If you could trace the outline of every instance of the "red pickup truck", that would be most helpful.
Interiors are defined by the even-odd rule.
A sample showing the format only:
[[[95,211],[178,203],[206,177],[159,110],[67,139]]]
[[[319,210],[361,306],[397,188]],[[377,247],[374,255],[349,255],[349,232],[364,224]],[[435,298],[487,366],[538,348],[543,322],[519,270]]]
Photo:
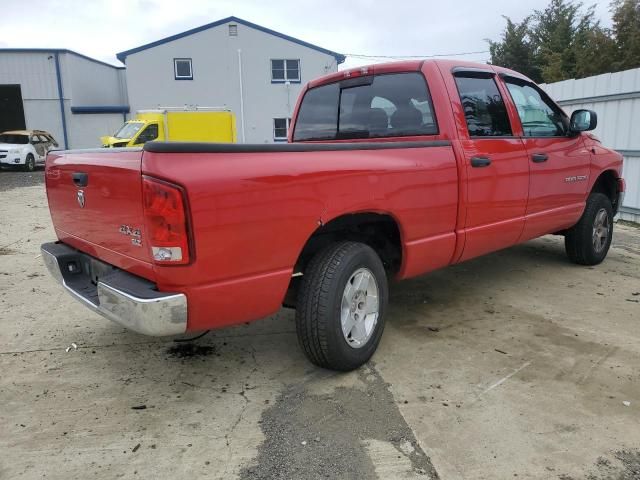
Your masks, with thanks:
[[[299,97],[286,144],[252,145],[150,142],[141,149],[106,149],[50,152],[46,162],[46,184],[50,210],[58,241],[42,245],[44,261],[55,278],[75,297],[96,312],[135,331],[150,335],[173,335],[239,324],[271,315],[284,305],[295,308],[299,343],[310,360],[319,366],[340,370],[355,369],[371,357],[381,338],[388,298],[388,279],[408,278],[550,233],[565,235],[566,254],[576,263],[593,266],[605,258],[612,238],[613,220],[624,191],[621,155],[605,147],[588,131],[596,127],[596,113],[577,109],[570,118],[533,82],[515,71],[469,62],[431,60],[392,63],[340,71],[310,82]]]

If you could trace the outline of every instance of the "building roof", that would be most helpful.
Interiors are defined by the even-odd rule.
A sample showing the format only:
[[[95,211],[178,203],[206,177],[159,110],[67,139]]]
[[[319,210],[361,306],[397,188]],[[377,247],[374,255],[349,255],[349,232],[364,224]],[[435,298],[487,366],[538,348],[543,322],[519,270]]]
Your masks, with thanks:
[[[89,61],[105,66],[120,70],[125,68],[125,67],[113,65],[93,58],[74,51],[69,49],[49,48],[0,48],[0,53],[66,53],[75,55]]]
[[[346,59],[345,55],[314,45],[304,41],[247,21],[234,16],[231,16],[226,18],[171,36],[122,52],[116,54],[116,56],[121,62],[125,63],[126,57],[132,54],[158,46],[187,36],[231,22],[237,23],[263,32],[283,39],[329,55],[333,56],[339,64],[343,63]]]

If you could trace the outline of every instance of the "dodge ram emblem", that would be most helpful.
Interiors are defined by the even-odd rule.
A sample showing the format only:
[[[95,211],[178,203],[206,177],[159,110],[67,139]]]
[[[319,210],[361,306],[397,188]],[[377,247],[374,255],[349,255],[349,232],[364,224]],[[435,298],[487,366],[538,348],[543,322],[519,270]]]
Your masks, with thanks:
[[[77,201],[81,209],[85,207],[85,195],[83,190],[78,190],[77,193]]]

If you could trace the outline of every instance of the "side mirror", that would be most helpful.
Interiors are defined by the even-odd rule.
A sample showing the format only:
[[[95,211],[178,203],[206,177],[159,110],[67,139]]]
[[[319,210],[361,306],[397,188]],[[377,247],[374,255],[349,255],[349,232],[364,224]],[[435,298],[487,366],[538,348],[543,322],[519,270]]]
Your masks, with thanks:
[[[589,131],[595,129],[597,125],[597,115],[595,111],[584,109],[580,109],[574,111],[571,116],[570,125],[570,129],[574,132],[578,132]]]

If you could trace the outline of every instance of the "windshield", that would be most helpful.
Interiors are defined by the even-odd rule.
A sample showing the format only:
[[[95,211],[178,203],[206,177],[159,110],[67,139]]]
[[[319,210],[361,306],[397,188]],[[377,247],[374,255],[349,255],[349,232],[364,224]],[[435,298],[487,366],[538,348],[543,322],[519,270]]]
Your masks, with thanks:
[[[423,76],[419,73],[383,74],[371,77],[359,77],[317,87],[309,90],[304,96],[295,125],[294,141],[393,137],[419,135],[434,135],[438,132],[431,99]]]
[[[13,144],[29,144],[29,139],[28,135],[14,134],[0,134],[0,143]]]
[[[142,122],[128,122],[123,125],[114,135],[115,138],[122,139],[132,139],[143,126],[145,124]]]

